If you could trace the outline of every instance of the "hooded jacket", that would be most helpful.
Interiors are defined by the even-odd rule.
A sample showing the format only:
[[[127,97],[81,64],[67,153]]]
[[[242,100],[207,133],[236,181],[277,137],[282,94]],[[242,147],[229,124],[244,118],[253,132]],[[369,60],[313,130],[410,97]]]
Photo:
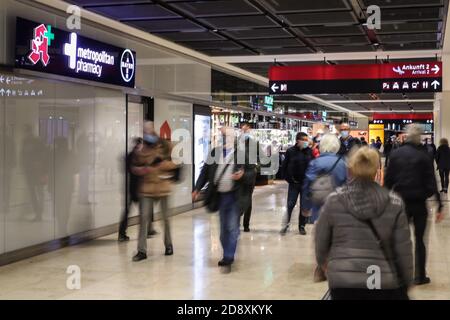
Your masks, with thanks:
[[[330,288],[352,288],[367,289],[368,280],[371,275],[369,266],[379,266],[381,273],[381,289],[394,289],[409,285],[412,281],[413,269],[413,257],[409,226],[402,201],[400,197],[375,183],[355,180],[340,188],[334,193],[330,195],[321,210],[315,233],[316,243],[315,251],[318,264],[327,268],[327,274]],[[388,262],[376,238],[367,222],[370,218],[389,256]]]
[[[141,151],[136,152],[132,160],[132,173],[141,176],[141,180],[138,189],[139,196],[144,197],[164,197],[170,195],[173,185],[172,178],[174,174],[173,171],[178,167],[171,161],[171,153],[172,147],[171,143],[160,138],[157,143],[151,146],[145,144]],[[147,171],[147,168],[151,168],[150,172]]]

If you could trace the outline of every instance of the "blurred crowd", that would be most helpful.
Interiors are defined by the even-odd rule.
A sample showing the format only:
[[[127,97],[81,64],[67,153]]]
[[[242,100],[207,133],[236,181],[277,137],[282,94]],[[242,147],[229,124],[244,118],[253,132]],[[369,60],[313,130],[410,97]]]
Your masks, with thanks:
[[[295,145],[287,149],[279,169],[288,186],[286,211],[281,222],[280,234],[284,235],[289,231],[292,214],[298,202],[298,230],[301,235],[307,235],[306,224],[313,224],[315,249],[317,265],[313,276],[315,281],[328,281],[330,299],[408,299],[408,289],[413,285],[423,285],[431,281],[426,272],[426,260],[427,252],[424,240],[430,211],[434,212],[437,223],[443,219],[443,206],[440,195],[448,192],[450,164],[450,151],[448,140],[443,137],[437,149],[430,139],[422,140],[423,132],[419,125],[411,124],[402,138],[390,137],[383,143],[379,137],[369,142],[350,136],[350,125],[341,122],[337,134],[321,130],[314,138],[303,132],[297,133]],[[210,151],[192,193],[193,202],[202,198],[208,211],[219,213],[220,239],[224,257],[218,262],[218,266],[232,268],[238,243],[242,216],[244,232],[250,232],[253,193],[257,176],[262,167],[259,143],[251,134],[250,123],[242,123],[240,133],[237,137],[232,128],[221,127],[221,143]],[[130,197],[119,229],[119,241],[129,240],[126,234],[128,215],[131,204],[139,205],[140,217],[138,251],[132,261],[147,259],[147,238],[155,234],[153,227],[153,203],[160,202],[163,219],[165,254],[172,255],[174,251],[171,237],[168,210],[168,197],[179,176],[180,166],[175,164],[171,156],[172,144],[156,135],[152,122],[144,124],[144,138],[135,140],[135,147],[127,157],[127,165]],[[435,171],[439,171],[441,187],[439,192]]]

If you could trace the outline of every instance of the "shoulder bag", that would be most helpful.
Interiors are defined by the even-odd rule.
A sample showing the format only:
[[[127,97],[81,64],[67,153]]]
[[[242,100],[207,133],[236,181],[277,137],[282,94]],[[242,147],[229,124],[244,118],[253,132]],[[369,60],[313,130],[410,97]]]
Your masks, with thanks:
[[[335,190],[335,186],[334,179],[332,173],[335,168],[343,156],[340,155],[330,170],[326,171],[325,173],[319,174],[316,178],[312,183],[310,189],[310,198],[312,203],[316,206],[321,206],[324,204],[327,197],[330,194]]]
[[[220,195],[219,194],[218,189],[218,185],[223,177],[230,164],[231,163],[226,163],[225,167],[221,173],[220,174],[217,180],[217,183],[214,182],[215,178],[215,176],[213,180],[213,181],[209,183],[206,191],[204,203],[207,209],[210,213],[213,213],[219,210]]]

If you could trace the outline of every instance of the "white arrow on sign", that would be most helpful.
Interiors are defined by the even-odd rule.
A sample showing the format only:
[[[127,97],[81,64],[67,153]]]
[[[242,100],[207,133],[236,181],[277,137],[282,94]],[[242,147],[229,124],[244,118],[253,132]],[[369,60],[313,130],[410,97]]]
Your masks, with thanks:
[[[278,91],[279,87],[279,85],[278,87],[276,83],[274,83],[271,88],[271,90],[275,93],[277,89]]]
[[[436,74],[440,71],[440,69],[438,65],[436,65],[430,70],[434,71],[435,75]]]
[[[431,84],[434,88],[436,90],[439,85],[440,87],[440,82],[436,80],[434,80]]]

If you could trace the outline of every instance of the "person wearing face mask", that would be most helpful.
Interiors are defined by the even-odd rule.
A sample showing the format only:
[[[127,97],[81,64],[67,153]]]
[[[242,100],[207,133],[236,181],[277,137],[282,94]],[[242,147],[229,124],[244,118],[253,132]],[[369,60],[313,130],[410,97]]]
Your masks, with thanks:
[[[338,155],[342,155],[347,156],[351,149],[356,146],[358,147],[362,145],[359,139],[355,138],[350,135],[350,127],[348,123],[344,122],[340,124],[339,132],[340,134],[341,147],[338,153]]]
[[[150,221],[152,219],[154,202],[160,202],[162,215],[164,224],[164,233],[165,255],[173,255],[173,247],[170,232],[170,228],[168,216],[168,198],[172,189],[172,181],[173,171],[177,168],[176,164],[172,162],[171,155],[172,146],[169,142],[159,137],[154,130],[153,123],[149,121],[144,124],[143,147],[135,153],[131,167],[131,171],[133,174],[141,177],[141,182],[138,189],[139,199],[140,222],[138,246],[138,253],[133,257],[133,261],[140,261],[147,258],[147,239]]]
[[[299,132],[296,137],[296,145],[290,148],[286,151],[285,160],[283,161],[282,170],[284,178],[289,184],[287,202],[287,211],[283,219],[280,234],[284,235],[288,230],[293,210],[301,193],[306,171],[310,162],[313,158],[312,151],[309,147],[309,139],[307,133]],[[301,207],[299,213],[299,233],[302,235],[306,235],[305,225],[306,225],[307,218],[301,214]],[[302,201],[300,201],[301,206]]]
[[[245,159],[246,155],[242,153],[243,150],[235,140],[233,128],[225,127],[221,129],[223,139],[223,143],[219,145],[210,152],[209,157],[202,168],[200,175],[195,185],[192,195],[193,201],[196,201],[202,188],[208,183],[208,188],[213,187],[210,199],[217,195],[215,210],[209,207],[210,211],[219,211],[220,234],[220,240],[223,250],[223,258],[218,262],[218,266],[223,267],[230,268],[234,261],[238,243],[240,230],[239,231],[240,215],[249,206],[248,202],[251,198],[249,194],[249,190],[254,183],[256,174],[255,165],[248,162],[242,163],[240,159]]]

